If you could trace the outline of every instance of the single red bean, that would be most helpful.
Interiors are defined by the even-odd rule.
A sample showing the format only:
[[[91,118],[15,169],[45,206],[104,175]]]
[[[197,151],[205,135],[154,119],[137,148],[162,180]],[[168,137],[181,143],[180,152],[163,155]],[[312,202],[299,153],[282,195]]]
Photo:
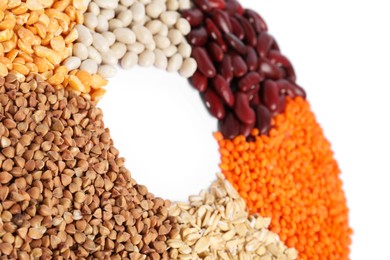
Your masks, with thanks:
[[[211,7],[208,0],[194,0],[195,5],[199,8],[204,12],[208,12],[211,11]]]
[[[237,51],[239,53],[243,55],[244,53],[245,55],[247,50],[245,44],[233,34],[231,33],[227,33],[223,36],[225,36],[226,41],[230,47]]]
[[[240,128],[240,134],[246,137],[248,137],[251,133],[255,125],[255,122],[251,124],[242,124]]]
[[[203,98],[204,96],[204,101],[210,113],[215,117],[220,120],[224,118],[225,116],[225,109],[222,101],[218,95],[212,89],[208,88],[204,93]]]
[[[188,42],[193,46],[202,46],[206,44],[208,39],[208,35],[207,31],[204,27],[200,27],[198,28],[190,30],[192,31],[188,34],[187,38]]]
[[[256,47],[257,51],[262,58],[267,57],[267,56],[273,45],[275,41],[273,37],[267,33],[265,31],[258,36],[257,43]]]
[[[268,81],[265,81],[262,87],[262,100],[265,106],[272,112],[273,112],[277,111],[279,102],[279,88],[278,84],[274,81],[270,80],[266,80]]]
[[[202,11],[198,9],[188,9],[181,12],[182,16],[189,22],[192,27],[196,27],[201,25],[202,24],[204,19],[204,15]]]
[[[284,77],[286,73],[279,67],[273,64],[268,61],[264,60],[260,60],[259,65],[259,73],[263,75],[267,78],[276,79],[274,80],[280,79]]]
[[[256,119],[256,115],[252,108],[250,106],[249,102],[249,98],[247,94],[241,92],[237,92],[236,95],[236,100],[234,108],[234,110],[237,116],[240,120],[242,122],[245,124],[252,124],[254,123]]]
[[[190,80],[193,86],[200,92],[204,92],[207,88],[208,84],[208,80],[201,72],[197,71],[193,75]]]
[[[240,134],[240,123],[237,117],[231,112],[227,112],[225,117],[223,121],[221,122],[220,123],[220,130],[222,134],[225,138],[232,139],[238,135]]]
[[[244,76],[244,77],[240,79],[238,84],[239,86],[240,91],[245,92],[249,91],[252,87],[259,83],[262,79],[260,75],[256,72],[249,72],[249,73]]]
[[[230,88],[229,84],[221,75],[217,75],[213,80],[213,84],[214,88],[218,94],[224,101],[227,105],[231,107],[233,106],[235,101],[232,90]]]
[[[261,93],[258,92],[254,93],[254,94],[250,96],[250,105],[252,106],[256,106],[260,104],[261,103],[260,94]]]
[[[212,59],[216,62],[220,62],[222,61],[224,57],[224,53],[222,49],[218,44],[214,42],[210,42],[208,45],[208,51]]]
[[[213,21],[211,19],[207,18],[205,22],[206,24],[206,29],[209,35],[219,44],[223,51],[227,51],[227,46],[225,42],[220,31]]]
[[[306,93],[303,88],[294,83],[292,83],[294,93],[298,96],[305,98],[306,98]]]
[[[252,46],[256,46],[257,42],[257,37],[256,33],[254,29],[248,20],[243,17],[239,16],[235,16],[238,18],[241,25],[244,31],[245,35],[245,41],[248,45]]]
[[[252,10],[248,9],[247,8],[244,12],[244,16],[248,18],[249,21],[252,25],[256,31],[257,33],[264,32],[268,30],[267,26],[265,22],[259,14]]]
[[[279,97],[279,101],[278,108],[276,112],[279,113],[283,113],[285,111],[286,103],[286,99],[285,95],[280,95]]]
[[[252,100],[255,94],[259,92],[260,88],[260,84],[256,84],[254,85],[253,85],[248,89],[247,90],[245,93],[247,93],[249,95],[249,99]]]
[[[208,54],[204,48],[202,47],[195,47],[194,49],[193,47],[192,55],[195,60],[196,60],[198,67],[199,71],[205,76],[209,78],[212,78],[216,76],[216,70]]]
[[[223,58],[220,69],[220,73],[229,83],[233,78],[233,72],[232,57],[229,55],[225,55]]]
[[[247,50],[246,61],[249,71],[256,71],[258,69],[259,61],[257,54],[254,48],[247,46]]]
[[[281,79],[276,82],[278,85],[279,89],[279,93],[282,95],[287,95],[293,98],[297,96],[302,96],[300,97],[306,98],[306,94],[304,90],[299,86],[296,84],[285,79]]]
[[[285,67],[292,67],[292,65],[288,59],[283,55],[279,52],[275,50],[270,50],[268,54],[268,58],[272,63],[277,65],[281,65]]]
[[[287,73],[286,78],[289,80],[293,82],[297,81],[296,80],[296,76],[295,71],[293,67],[294,66],[289,66],[291,67],[285,67],[286,75]]]
[[[209,6],[213,9],[224,9],[226,5],[225,0],[208,0],[208,2]]]
[[[262,135],[267,134],[271,127],[271,114],[269,110],[263,105],[261,105],[261,104],[257,106],[255,110],[256,112],[256,127]]]
[[[232,58],[232,63],[234,71],[234,76],[237,77],[241,77],[245,75],[247,73],[248,69],[246,62],[245,62],[241,56],[237,55],[233,55]]]
[[[228,15],[233,15],[237,13],[241,15],[243,14],[244,10],[240,3],[234,0],[229,0],[231,1],[226,2],[225,10],[230,14]]]
[[[228,15],[229,14],[224,11],[220,10],[215,10],[212,14],[212,19],[221,31],[225,33],[232,33],[232,26]]]
[[[233,34],[238,38],[241,40],[243,40],[245,36],[245,33],[242,27],[238,21],[235,17],[230,17],[230,21],[232,25],[233,30]]]

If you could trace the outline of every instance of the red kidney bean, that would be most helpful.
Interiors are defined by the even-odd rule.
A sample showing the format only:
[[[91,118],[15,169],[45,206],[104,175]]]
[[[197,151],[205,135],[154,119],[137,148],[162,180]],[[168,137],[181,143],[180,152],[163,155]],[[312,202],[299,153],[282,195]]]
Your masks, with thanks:
[[[209,88],[204,93],[204,100],[209,111],[213,116],[220,120],[224,118],[225,116],[225,109],[221,99],[220,98],[213,90]]]
[[[286,103],[286,99],[285,95],[280,95],[279,97],[279,101],[278,108],[276,112],[279,113],[283,113],[285,111]]]
[[[201,72],[197,71],[193,75],[190,80],[193,86],[200,92],[204,92],[207,88],[208,84],[208,80]]]
[[[237,92],[236,95],[236,100],[234,108],[234,110],[237,116],[240,120],[242,122],[245,124],[252,124],[256,121],[256,116],[254,111],[250,106],[249,102],[249,98],[247,94],[239,92]]]
[[[259,65],[259,73],[263,75],[267,78],[275,79],[275,80],[283,78],[283,77],[285,74],[285,73],[282,69],[266,60],[260,60]]]
[[[248,69],[247,65],[241,56],[237,55],[233,55],[232,58],[232,63],[234,71],[234,76],[237,77],[241,77],[245,75],[247,73]]]
[[[199,71],[205,76],[209,78],[212,78],[216,76],[216,70],[209,56],[206,51],[203,47],[195,47],[194,49],[193,47],[192,55],[195,60],[196,60],[198,67]]]
[[[235,100],[231,89],[230,88],[229,84],[221,75],[217,75],[213,80],[213,84],[214,88],[219,95],[225,102],[228,106],[232,107],[234,104]]]
[[[209,6],[213,9],[224,9],[226,5],[225,1],[223,0],[208,0],[208,2]]]
[[[299,86],[296,84],[285,79],[281,79],[275,82],[277,83],[279,88],[279,92],[281,95],[285,94],[293,98],[297,96],[302,96],[300,97],[306,98],[306,94],[304,90]]]
[[[211,19],[207,18],[205,22],[206,22],[206,29],[209,35],[219,44],[223,51],[227,51],[227,46],[223,39],[222,35],[220,31],[213,21]]]
[[[271,62],[275,64],[284,66],[285,67],[292,67],[292,65],[288,59],[283,55],[279,52],[275,50],[270,50],[268,54],[268,58]]]
[[[255,110],[256,112],[256,127],[260,132],[262,134],[267,134],[271,127],[271,114],[269,110],[263,105],[261,105],[261,104],[257,106]]]
[[[247,8],[244,12],[244,16],[246,16],[256,31],[257,33],[264,32],[268,30],[267,26],[265,22],[259,14],[252,10],[248,9]]]
[[[245,55],[247,50],[245,44],[234,35],[235,34],[229,33],[224,34],[226,41],[230,47],[237,51],[239,53],[243,55],[244,53]]]
[[[255,31],[252,26],[248,20],[240,16],[236,15],[237,19],[238,18],[243,29],[245,34],[245,42],[251,46],[256,46],[257,42],[257,36]]]
[[[222,61],[224,57],[224,53],[222,49],[219,45],[214,42],[212,42],[208,44],[208,51],[212,59],[217,62],[221,62]]]
[[[192,27],[196,27],[201,25],[202,24],[204,19],[204,15],[202,11],[198,9],[188,9],[181,12],[182,16],[189,22]]]
[[[222,134],[225,138],[227,138],[231,139],[240,134],[240,123],[236,116],[231,112],[227,112],[225,117],[223,121],[220,124],[220,130]]]
[[[244,77],[240,79],[238,84],[239,86],[240,91],[246,92],[250,90],[252,86],[254,86],[260,82],[262,78],[261,77],[257,72],[249,72],[249,73],[244,76]]]
[[[221,10],[215,10],[212,14],[212,19],[221,31],[225,33],[232,33],[232,26],[231,24],[227,13]]]
[[[306,93],[303,88],[294,83],[292,83],[294,93],[298,96],[305,98],[306,98]]]
[[[297,81],[296,80],[296,76],[295,71],[293,67],[294,66],[289,66],[291,67],[285,67],[285,68],[287,79],[293,82]]]
[[[208,39],[208,35],[207,30],[203,27],[198,27],[200,28],[192,29],[190,33],[188,34],[187,39],[190,44],[194,46],[202,46],[206,44]]]
[[[235,17],[230,17],[230,21],[232,25],[233,30],[233,34],[238,38],[241,40],[243,40],[245,36],[245,33],[242,27],[238,21]]]
[[[267,56],[273,45],[275,41],[273,37],[267,33],[265,31],[258,36],[256,48],[261,58],[267,57]]]
[[[251,133],[255,125],[255,122],[251,124],[242,124],[240,128],[240,134],[246,137],[248,137]]]
[[[252,95],[250,96],[252,97],[250,101],[250,105],[252,106],[256,106],[260,104],[261,102],[260,96],[259,92],[257,92]]]
[[[230,14],[228,15],[233,15],[237,13],[242,15],[244,11],[244,10],[241,5],[237,1],[233,0],[226,2],[225,10]]]
[[[272,112],[273,112],[277,111],[279,102],[279,88],[278,84],[274,81],[270,80],[266,80],[268,81],[265,81],[262,87],[262,100],[265,106]]]
[[[233,78],[233,72],[232,57],[229,55],[225,55],[223,58],[220,69],[220,73],[229,83]]]
[[[194,4],[195,3],[197,7],[199,7],[202,11],[207,12],[211,11],[211,7],[208,0],[194,0]]]
[[[254,71],[258,69],[259,61],[257,54],[254,48],[247,46],[247,50],[246,61],[249,71]]]
[[[260,88],[260,84],[256,84],[254,85],[253,85],[248,89],[247,90],[245,93],[247,93],[249,95],[249,99],[252,100],[255,94],[259,92]]]

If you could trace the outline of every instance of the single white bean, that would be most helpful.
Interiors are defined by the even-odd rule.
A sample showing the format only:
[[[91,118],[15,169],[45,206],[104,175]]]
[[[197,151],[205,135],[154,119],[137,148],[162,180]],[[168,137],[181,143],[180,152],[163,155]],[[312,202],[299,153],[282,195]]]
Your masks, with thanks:
[[[117,42],[113,44],[110,48],[113,52],[114,53],[116,58],[119,59],[120,59],[126,54],[127,50],[126,45],[122,43],[118,42]]]
[[[142,4],[138,2],[135,2],[131,7],[130,9],[133,14],[133,20],[136,21],[141,21],[145,16],[145,6]]]
[[[138,64],[141,66],[145,67],[149,67],[153,65],[155,60],[155,56],[154,52],[149,50],[146,50],[139,55],[139,59]]]
[[[73,46],[73,56],[79,57],[82,60],[84,60],[88,58],[88,51],[87,46],[86,46],[82,43],[75,43]]]
[[[166,36],[167,38],[169,31],[169,29],[167,25],[166,24],[162,24],[162,26],[159,32],[158,33],[159,35]]]
[[[107,40],[109,46],[113,45],[114,44],[116,40],[116,36],[111,31],[107,31],[102,33],[103,37]]]
[[[197,64],[195,60],[196,59],[190,58],[186,58],[188,59],[185,59],[179,71],[180,75],[186,78],[188,78],[192,76],[195,72],[197,68]]]
[[[100,8],[107,9],[115,9],[118,5],[118,1],[106,0],[94,0],[94,1]]]
[[[166,3],[168,10],[173,11],[175,11],[179,9],[179,2],[176,0],[167,0],[167,3]]]
[[[89,29],[83,25],[81,24],[77,24],[76,27],[78,33],[78,37],[77,41],[82,43],[87,46],[89,46],[91,45],[93,41],[93,37]]]
[[[139,0],[141,4],[142,3],[143,5],[147,5],[151,3],[151,0]]]
[[[173,45],[177,45],[182,42],[184,38],[183,39],[183,35],[179,30],[175,29],[171,29],[170,31],[169,29],[168,37],[171,42]]]
[[[132,5],[134,5],[132,4],[136,1],[134,0],[120,0],[120,3],[124,6],[128,7]]]
[[[70,57],[65,60],[63,64],[68,70],[69,71],[71,71],[79,68],[81,64],[81,59],[78,57],[73,57],[75,56],[71,57]]]
[[[178,53],[177,53],[171,57],[168,62],[167,72],[174,72],[178,71],[181,67],[183,63],[183,59],[181,55]]]
[[[118,59],[115,56],[114,52],[112,50],[108,50],[107,52],[101,54],[102,60],[104,64],[112,65],[116,65],[118,63]]]
[[[113,19],[115,16],[115,10],[113,9],[103,9],[102,11],[101,9],[100,15],[108,20]]]
[[[114,77],[117,71],[115,66],[109,65],[104,65],[100,66],[97,72],[98,74],[104,78],[109,78]]]
[[[138,54],[142,53],[145,49],[145,45],[141,43],[137,42],[136,42],[132,44],[128,44],[127,46],[127,50],[128,50],[137,54]]]
[[[174,11],[165,11],[167,12],[163,12],[160,17],[163,22],[167,25],[169,26],[173,26],[177,21],[179,17],[179,13],[178,13]]]
[[[145,44],[145,48],[148,50],[152,51],[156,49],[156,43],[153,41],[149,42],[151,43]]]
[[[134,66],[137,65],[138,61],[138,56],[137,54],[130,51],[125,54],[121,61],[121,65],[123,69],[129,69]]]
[[[96,74],[98,69],[98,65],[95,61],[91,59],[87,59],[81,63],[80,69],[83,70],[84,70],[91,74]]]
[[[191,30],[191,26],[188,21],[184,18],[179,18],[176,23],[175,26],[183,35],[187,35]]]
[[[156,44],[157,48],[161,49],[165,49],[165,48],[169,47],[169,46],[171,43],[169,39],[170,38],[164,37],[166,36],[157,35],[155,37],[154,35],[154,40]]]
[[[102,60],[101,55],[98,50],[96,50],[93,46],[89,46],[88,48],[87,46],[88,52],[88,58],[94,60],[97,64],[101,64]]]
[[[141,25],[137,25],[132,27],[134,33],[135,33],[137,40],[138,41],[142,43],[147,44],[151,43],[153,40],[153,36],[151,32],[145,27]]]
[[[189,0],[179,0],[179,9],[181,10],[190,9],[191,7],[191,1]]]
[[[95,15],[95,16],[99,15],[100,11],[100,9],[98,5],[94,2],[90,2],[88,6],[88,11]]]
[[[169,47],[163,50],[163,51],[168,58],[172,57],[173,55],[177,53],[177,49],[178,50],[176,46],[172,45],[169,46]]]
[[[160,69],[166,70],[165,69],[167,68],[168,64],[168,60],[164,53],[164,52],[159,49],[156,49],[154,50],[155,58],[154,66]]]
[[[147,4],[146,10],[146,14],[152,18],[157,18],[159,17],[161,13],[165,11],[164,9],[165,9],[163,5],[159,3],[155,2],[153,2],[148,5]]]
[[[114,30],[114,34],[117,40],[117,41],[121,42],[125,44],[132,44],[136,42],[136,36],[134,32],[128,28],[118,28]]]
[[[90,29],[93,29],[97,27],[98,23],[98,20],[96,15],[90,12],[84,14],[84,23],[82,23]]]
[[[98,24],[95,29],[97,32],[101,32],[108,31],[109,27],[108,19],[101,15],[98,15],[97,20],[98,18]]]
[[[145,27],[154,35],[160,32],[163,25],[163,23],[159,20],[152,20],[152,21],[147,22]]]
[[[182,58],[186,58],[190,57],[192,50],[191,46],[186,42],[182,42],[178,47],[178,52],[184,57]]]
[[[129,10],[123,10],[125,11],[121,11],[118,15],[117,18],[121,21],[123,26],[126,27],[127,27],[131,24],[133,17],[132,12]]]
[[[128,10],[128,7],[127,7],[123,5],[118,5],[118,6],[115,10],[116,18],[118,16],[120,12],[127,10]]]
[[[118,28],[122,28],[125,27],[123,24],[121,20],[114,18],[115,19],[111,19],[109,22],[109,30],[112,31],[113,31]]]
[[[98,33],[94,33],[93,38],[93,46],[99,51],[103,53],[108,51],[109,49],[109,45],[107,41],[104,37],[104,36]]]

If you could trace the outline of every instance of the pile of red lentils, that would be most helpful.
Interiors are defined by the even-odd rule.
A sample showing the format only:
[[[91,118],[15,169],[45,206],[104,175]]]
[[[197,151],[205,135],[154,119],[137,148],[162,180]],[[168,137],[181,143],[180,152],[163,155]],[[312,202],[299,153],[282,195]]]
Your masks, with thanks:
[[[253,257],[257,259],[295,259],[297,254],[299,259],[348,259],[352,231],[348,222],[348,210],[338,167],[330,146],[310,109],[304,90],[297,84],[294,67],[282,52],[261,16],[252,10],[244,8],[235,0],[1,0],[0,7],[0,258],[9,259],[109,259],[231,259]],[[109,130],[104,127],[102,112],[95,104],[103,97],[109,78],[115,75],[119,65],[124,69],[153,66],[185,77],[199,92],[211,115],[218,119],[219,129],[215,136],[220,148],[222,173],[235,189],[226,184],[211,184],[210,192],[190,197],[190,204],[172,204],[167,200],[155,197],[132,178],[110,137]],[[235,229],[236,224],[252,231],[250,238]],[[237,206],[224,199],[226,192]],[[225,183],[220,174],[218,183]]]

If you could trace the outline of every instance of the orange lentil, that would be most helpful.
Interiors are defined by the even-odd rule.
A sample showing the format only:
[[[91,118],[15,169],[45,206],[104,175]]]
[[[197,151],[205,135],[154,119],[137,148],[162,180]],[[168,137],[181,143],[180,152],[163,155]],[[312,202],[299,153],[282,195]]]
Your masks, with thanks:
[[[226,177],[240,193],[252,213],[258,213],[264,217],[272,217],[270,229],[279,234],[280,238],[290,247],[295,247],[299,252],[300,259],[348,259],[352,231],[349,225],[348,210],[344,193],[342,189],[342,182],[339,177],[340,171],[330,146],[314,116],[307,101],[301,98],[288,99],[285,112],[276,116],[273,120],[273,127],[268,136],[259,136],[259,131],[255,129],[252,133],[254,142],[247,142],[244,136],[239,136],[231,140],[224,140],[220,132],[214,135],[219,144],[221,152],[221,163],[220,168]]]

